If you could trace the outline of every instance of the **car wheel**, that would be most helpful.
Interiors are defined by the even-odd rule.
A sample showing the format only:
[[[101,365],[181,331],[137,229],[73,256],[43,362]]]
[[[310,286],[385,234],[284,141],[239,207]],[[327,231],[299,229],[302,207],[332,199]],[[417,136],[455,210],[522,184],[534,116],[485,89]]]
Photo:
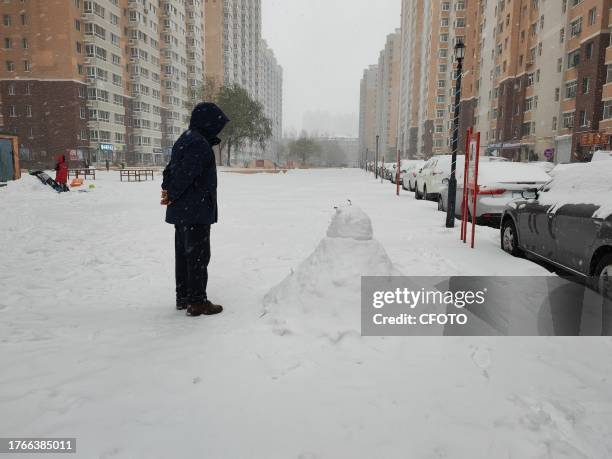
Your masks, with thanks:
[[[520,249],[518,245],[518,234],[514,222],[509,218],[503,222],[501,232],[501,248],[506,252],[512,255],[518,257],[522,255],[522,251]]]
[[[598,263],[594,273],[595,289],[601,293],[611,298],[612,298],[612,254],[608,254],[603,256],[601,260]]]
[[[409,191],[414,192],[415,190],[414,186],[413,188],[410,181],[409,182]]]
[[[444,197],[440,196],[438,198],[438,211],[444,212],[445,211],[443,198]]]
[[[419,183],[415,183],[415,188],[414,190],[415,194],[415,198],[416,200],[420,200],[422,199],[422,195],[419,193],[418,184]]]

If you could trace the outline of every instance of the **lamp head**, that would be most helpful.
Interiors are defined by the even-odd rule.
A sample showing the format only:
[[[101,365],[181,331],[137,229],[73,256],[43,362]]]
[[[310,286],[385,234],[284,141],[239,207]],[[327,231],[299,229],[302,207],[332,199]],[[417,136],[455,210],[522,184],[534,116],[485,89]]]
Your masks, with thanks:
[[[455,45],[455,56],[457,60],[463,60],[465,57],[465,44],[460,39]]]

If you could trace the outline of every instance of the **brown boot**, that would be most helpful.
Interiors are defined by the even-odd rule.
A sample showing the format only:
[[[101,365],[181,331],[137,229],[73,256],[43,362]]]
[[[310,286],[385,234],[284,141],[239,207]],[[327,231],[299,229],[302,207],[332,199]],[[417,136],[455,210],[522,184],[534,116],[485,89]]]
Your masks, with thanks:
[[[220,313],[223,311],[223,307],[219,305],[216,305],[211,302],[207,300],[204,304],[199,304],[189,305],[187,311],[187,315],[193,317],[197,317],[201,315],[215,315]]]

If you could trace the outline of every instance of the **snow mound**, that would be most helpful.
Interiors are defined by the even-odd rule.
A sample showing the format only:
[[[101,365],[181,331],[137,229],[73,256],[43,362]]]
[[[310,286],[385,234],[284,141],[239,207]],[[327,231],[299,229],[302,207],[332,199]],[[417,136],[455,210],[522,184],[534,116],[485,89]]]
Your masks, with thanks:
[[[44,192],[48,193],[49,190],[54,191],[46,185],[41,182],[37,177],[31,176],[28,173],[24,172],[20,179],[13,181],[9,181],[5,190],[6,191],[11,194],[20,194],[32,192]],[[53,178],[52,171],[47,173]]]
[[[369,217],[360,209],[355,207],[338,208],[327,231],[327,236],[322,239],[312,254],[278,285],[270,290],[264,298],[264,313],[277,334],[307,334],[329,338],[334,344],[346,336],[360,336],[360,297],[362,276],[388,276],[401,275],[394,266],[382,244],[373,238],[372,225]]]
[[[332,238],[340,238],[360,240],[365,241],[373,239],[373,232],[371,220],[364,211],[357,207],[349,206],[351,207],[340,207],[336,209],[336,213],[333,218],[327,232],[327,237]]]

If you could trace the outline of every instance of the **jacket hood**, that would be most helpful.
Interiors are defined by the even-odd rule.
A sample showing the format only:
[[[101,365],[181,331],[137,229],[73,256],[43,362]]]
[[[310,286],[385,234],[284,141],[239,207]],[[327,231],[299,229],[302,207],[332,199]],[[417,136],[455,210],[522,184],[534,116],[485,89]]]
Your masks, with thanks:
[[[216,145],[221,142],[217,137],[230,120],[217,105],[213,103],[204,102],[197,105],[192,112],[189,128],[197,131],[203,135],[212,145]]]

